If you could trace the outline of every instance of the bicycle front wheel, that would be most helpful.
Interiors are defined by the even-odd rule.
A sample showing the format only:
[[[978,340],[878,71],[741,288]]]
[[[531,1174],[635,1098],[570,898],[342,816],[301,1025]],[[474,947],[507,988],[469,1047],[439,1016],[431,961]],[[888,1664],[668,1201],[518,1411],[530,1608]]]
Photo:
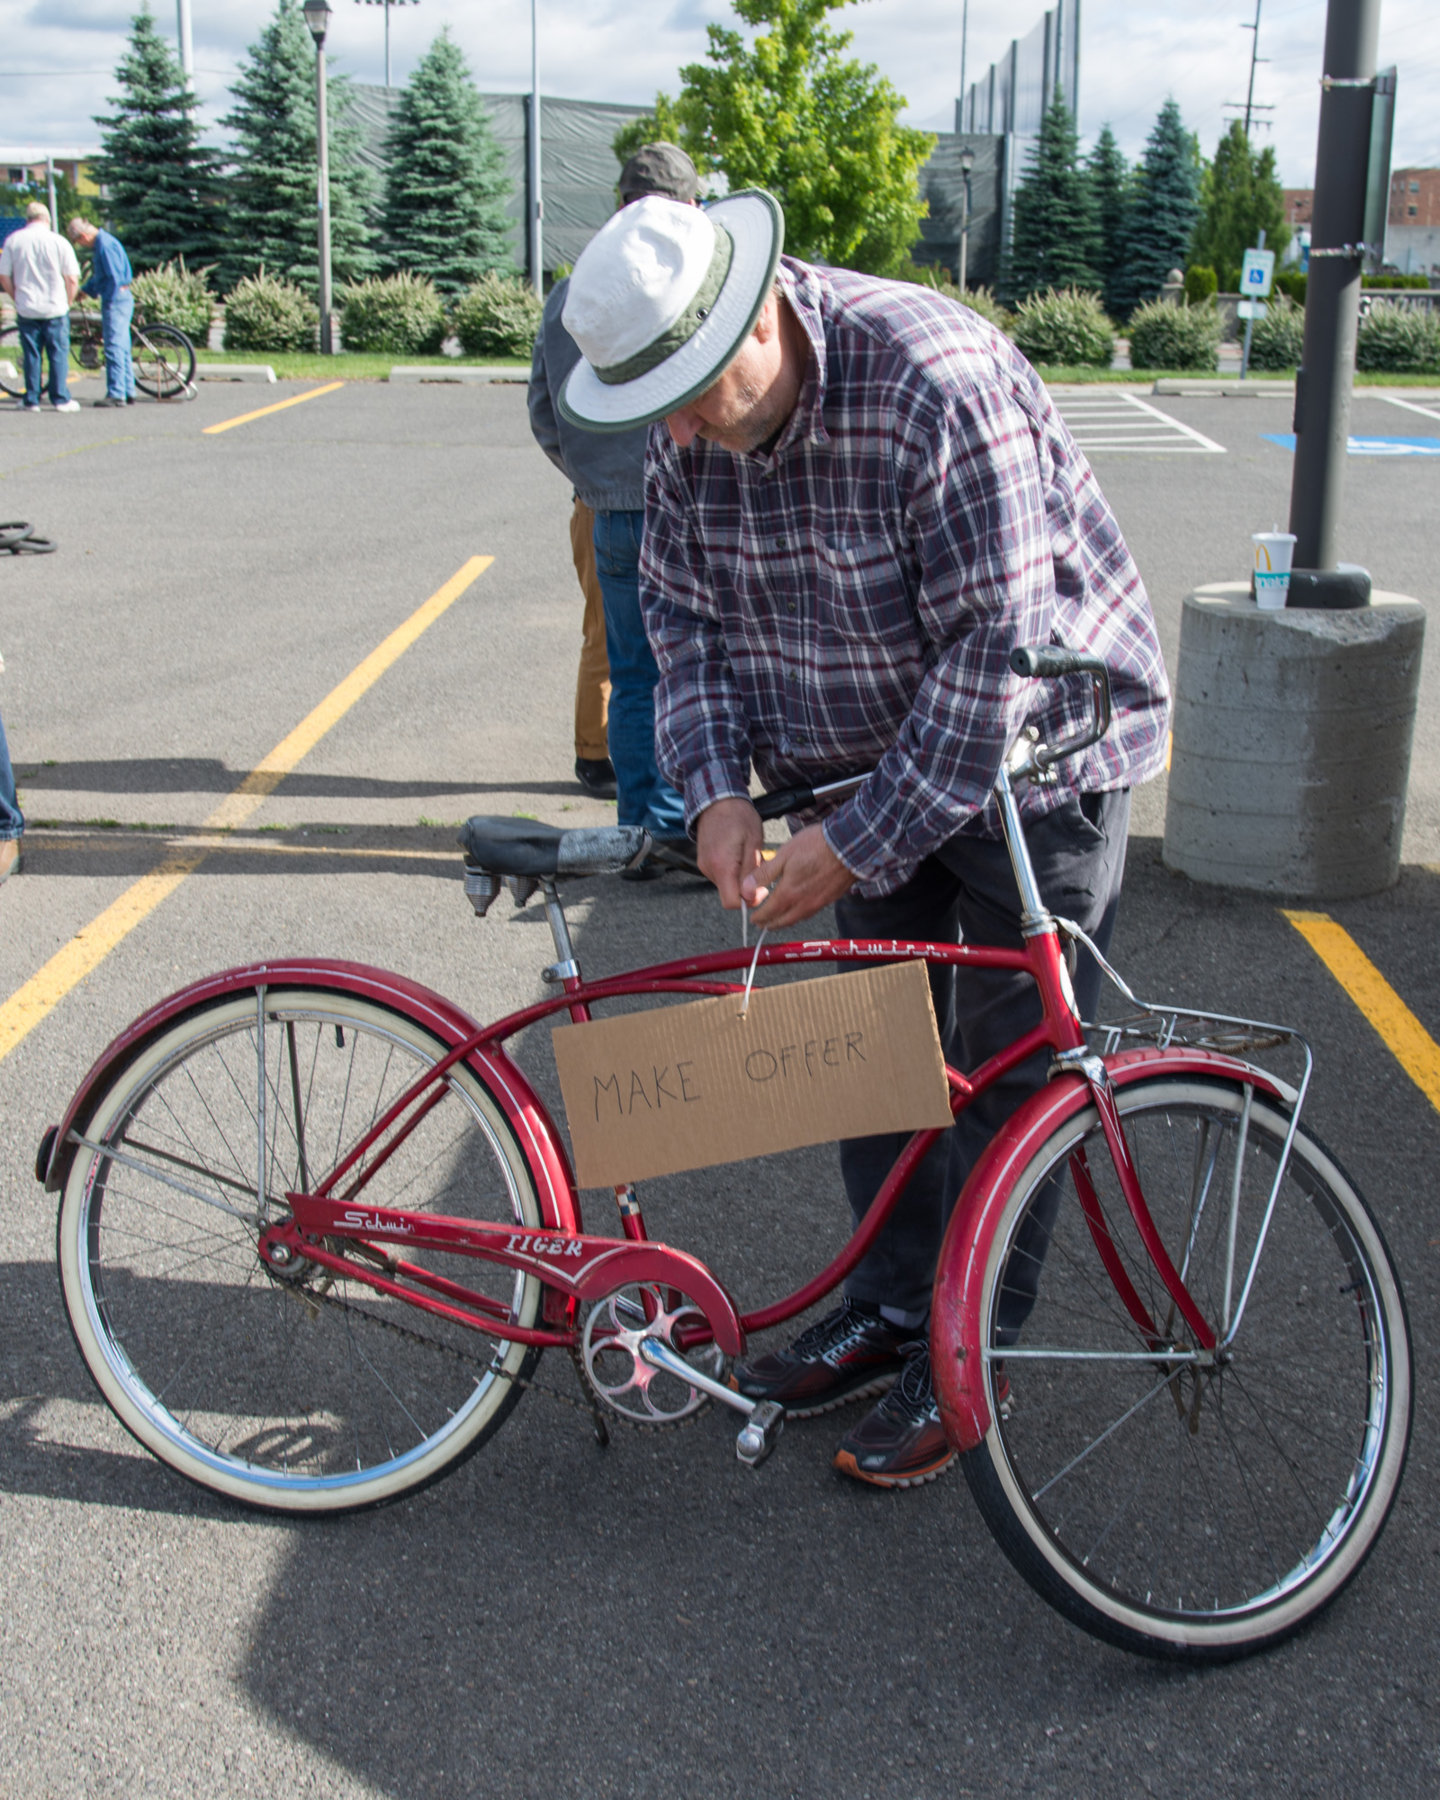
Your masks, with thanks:
[[[159,400],[180,397],[189,390],[194,376],[196,362],[194,346],[189,338],[176,327],[160,324],[132,327],[132,357],[136,386],[142,392]]]
[[[262,988],[182,1014],[117,1075],[92,1112],[60,1202],[58,1248],[63,1297],[78,1346],[106,1401],[137,1439],[182,1476],[260,1509],[301,1513],[343,1512],[386,1502],[435,1480],[488,1439],[511,1411],[539,1352],[424,1313],[363,1283],[307,1264],[286,1280],[258,1256],[259,1233],[289,1212],[286,1194],[321,1180],[394,1100],[443,1056],[446,1048],[406,1014],[337,991]],[[468,1068],[456,1066],[441,1081],[441,1096],[391,1158],[373,1168],[357,1199],[369,1204],[536,1227],[544,1223],[524,1154],[494,1097]],[[534,1326],[543,1293],[538,1280],[471,1258],[421,1252],[414,1260],[496,1303],[501,1318]]]
[[[1138,1239],[1092,1106],[1056,1129],[1017,1179],[989,1251],[984,1351],[993,1422],[986,1440],[964,1459],[972,1490],[1001,1547],[1031,1584],[1075,1624],[1127,1649],[1193,1662],[1223,1661],[1286,1638],[1338,1595],[1374,1545],[1398,1491],[1411,1417],[1411,1361],[1404,1305],[1388,1251],[1365,1204],[1335,1160],[1308,1134],[1298,1131],[1277,1192],[1274,1185],[1289,1122],[1279,1107],[1236,1080],[1173,1076],[1142,1081],[1116,1095],[1145,1196],[1170,1257],[1222,1347],[1213,1355],[1199,1349]]]

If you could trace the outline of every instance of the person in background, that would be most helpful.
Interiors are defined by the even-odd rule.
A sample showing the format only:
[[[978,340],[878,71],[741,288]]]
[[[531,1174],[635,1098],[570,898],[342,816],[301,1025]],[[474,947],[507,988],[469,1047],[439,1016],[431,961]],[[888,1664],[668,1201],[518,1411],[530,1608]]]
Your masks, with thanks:
[[[695,871],[694,849],[685,830],[682,798],[657,771],[654,743],[654,688],[659,675],[642,618],[637,577],[644,522],[644,471],[647,431],[644,427],[600,436],[574,427],[557,413],[556,396],[580,355],[561,321],[569,281],[560,281],[549,296],[535,344],[529,390],[530,421],[535,440],[576,489],[572,533],[577,572],[585,589],[587,568],[594,568],[602,596],[610,681],[608,748],[618,790],[618,823],[644,826],[656,844],[645,864],[626,873],[631,879],[652,879],[670,866]],[[659,142],[644,146],[624,164],[618,186],[620,209],[649,194],[689,204],[697,199],[700,178],[690,158],[675,145]],[[586,513],[593,513],[593,541],[586,556]],[[596,792],[577,763],[577,776],[590,792]]]
[[[0,884],[21,871],[23,863],[22,846],[24,820],[18,804],[15,782],[2,718],[0,718]]]
[[[79,216],[71,220],[67,229],[72,242],[93,255],[92,270],[79,292],[100,298],[107,395],[93,403],[96,407],[117,407],[134,403],[135,385],[131,353],[131,322],[133,317],[132,270],[127,254],[117,237]]]
[[[64,237],[50,229],[49,209],[37,201],[26,206],[26,226],[10,235],[0,249],[0,288],[13,299],[22,347],[25,388],[22,410],[33,414],[40,412],[42,353],[48,360],[48,392],[53,409],[65,413],[79,412],[79,405],[69,395],[67,378],[69,355],[69,309],[79,288],[80,272],[75,253]]]

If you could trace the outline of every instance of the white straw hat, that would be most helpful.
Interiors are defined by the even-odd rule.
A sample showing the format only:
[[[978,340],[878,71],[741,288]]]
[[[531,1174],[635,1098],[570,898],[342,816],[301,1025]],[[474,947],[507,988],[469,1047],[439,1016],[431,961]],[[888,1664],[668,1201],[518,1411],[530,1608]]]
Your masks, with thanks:
[[[774,197],[759,189],[740,192],[701,209],[652,194],[616,212],[581,254],[571,276],[562,322],[583,353],[558,396],[560,412],[572,423],[596,431],[618,431],[651,422],[683,406],[710,387],[739,352],[770,292],[783,243],[783,213]]]

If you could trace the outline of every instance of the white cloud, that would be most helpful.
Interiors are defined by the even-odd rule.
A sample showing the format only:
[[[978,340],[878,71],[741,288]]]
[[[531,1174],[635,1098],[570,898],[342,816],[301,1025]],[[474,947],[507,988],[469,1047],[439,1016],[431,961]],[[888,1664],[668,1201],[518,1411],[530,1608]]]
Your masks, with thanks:
[[[1170,93],[1210,154],[1234,103],[1245,99],[1254,12],[1249,0],[1082,0],[1080,123],[1087,141],[1109,120],[1128,156],[1138,156],[1161,103]],[[106,110],[133,3],[92,0],[0,0],[0,41],[7,49],[0,75],[0,136],[13,143],[94,141],[93,115]],[[707,22],[736,22],[724,0],[539,0],[541,88],[556,95],[647,102],[659,88],[674,92],[680,65],[705,58]],[[959,88],[961,7],[954,0],[869,0],[838,13],[834,23],[855,33],[855,53],[877,65],[907,99],[913,120],[948,120]],[[1308,186],[1313,176],[1326,0],[1272,0],[1261,22],[1256,101],[1275,107],[1257,141],[1274,141],[1285,185]],[[390,13],[394,79],[403,81],[436,32],[447,23],[466,53],[482,90],[524,91],[530,79],[530,0],[425,0]],[[1440,36],[1433,27],[1433,0],[1386,0],[1380,30],[1380,61],[1400,66],[1395,165],[1440,165]],[[229,108],[226,86],[236,64],[274,9],[270,0],[191,0],[198,91],[212,123]],[[381,7],[336,0],[329,44],[337,67],[363,81],[382,80],[384,22]],[[1041,0],[970,0],[968,74],[974,80],[1041,16]],[[154,8],[161,31],[173,37],[175,14],[168,0]]]

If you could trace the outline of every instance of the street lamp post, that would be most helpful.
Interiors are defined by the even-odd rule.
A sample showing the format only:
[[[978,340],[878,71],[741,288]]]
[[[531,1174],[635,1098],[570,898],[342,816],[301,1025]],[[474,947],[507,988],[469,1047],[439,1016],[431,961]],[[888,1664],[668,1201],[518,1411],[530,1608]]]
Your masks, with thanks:
[[[968,221],[971,202],[971,174],[975,159],[974,151],[966,147],[960,154],[959,161],[963,179],[963,194],[959,257],[958,284],[962,293],[966,291],[968,248]]]
[[[317,58],[316,88],[318,184],[317,198],[319,271],[320,351],[323,355],[333,354],[333,323],[331,315],[331,242],[327,118],[325,44],[331,13],[327,0],[305,0],[302,12],[316,46]]]

